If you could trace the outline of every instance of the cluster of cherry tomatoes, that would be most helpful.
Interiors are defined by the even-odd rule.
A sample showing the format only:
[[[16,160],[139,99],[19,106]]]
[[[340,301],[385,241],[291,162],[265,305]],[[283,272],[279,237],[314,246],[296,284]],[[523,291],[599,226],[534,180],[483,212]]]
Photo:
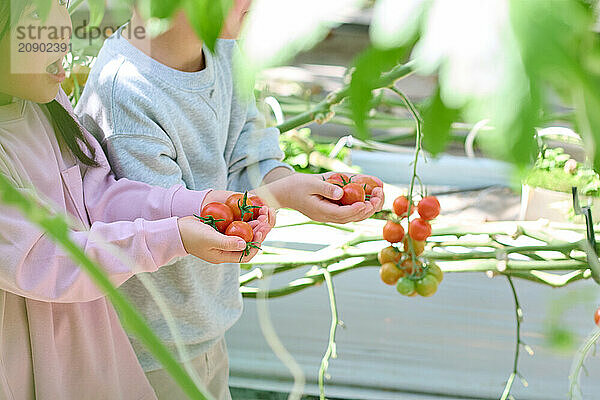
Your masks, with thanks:
[[[383,282],[389,285],[396,285],[397,291],[403,295],[410,296],[420,295],[426,297],[433,295],[436,291],[443,278],[443,273],[437,264],[431,261],[424,263],[420,257],[425,248],[425,242],[432,232],[430,221],[438,216],[440,212],[440,204],[435,196],[423,197],[416,206],[410,203],[406,196],[399,196],[394,200],[393,207],[395,217],[387,222],[383,229],[383,238],[392,244],[381,250],[377,258],[381,264],[380,275]],[[416,208],[419,216],[408,223],[408,235],[405,234],[405,230],[401,223],[404,218],[408,218]]]
[[[254,232],[248,222],[258,218],[260,208],[265,204],[261,198],[257,196],[252,196],[248,197],[247,193],[236,193],[229,196],[224,203],[216,202],[212,202],[206,205],[202,208],[200,216],[194,215],[203,222],[210,225],[219,232],[229,236],[237,236],[243,239],[247,244],[246,248],[242,255],[248,255],[251,248],[260,248],[257,243],[253,242]]]
[[[343,189],[343,195],[341,199],[337,200],[338,205],[350,205],[359,202],[363,202],[369,199],[375,187],[382,187],[381,184],[371,177],[366,175],[354,176],[350,176],[340,173],[335,173],[325,180],[327,182],[338,186]]]

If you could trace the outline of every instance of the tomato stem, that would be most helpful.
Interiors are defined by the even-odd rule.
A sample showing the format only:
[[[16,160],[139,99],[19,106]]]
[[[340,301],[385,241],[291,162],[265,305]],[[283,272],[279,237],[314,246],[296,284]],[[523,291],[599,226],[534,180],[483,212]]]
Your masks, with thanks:
[[[193,216],[200,220],[204,223],[209,225],[215,229],[215,230],[219,231],[216,225],[216,221],[217,222],[225,221],[225,219],[216,219],[211,215],[209,215],[205,217],[198,216],[197,214],[193,214]]]
[[[407,220],[407,224],[410,224],[410,216],[412,212],[413,200],[413,193],[415,181],[417,174],[417,167],[419,154],[422,146],[422,133],[421,129],[423,120],[414,105],[406,95],[392,84],[388,88],[401,97],[401,98],[406,105],[415,122],[416,135],[414,159],[413,162],[413,170],[410,183],[408,197]],[[416,265],[416,254],[411,240],[407,240],[413,262],[413,265]]]
[[[243,197],[242,204],[240,204],[240,200],[239,199],[237,203],[239,210],[240,208],[241,216],[241,220],[244,221],[245,215],[248,214],[253,215],[253,209],[257,209],[261,208],[259,206],[249,205],[247,202],[247,192],[245,192]]]
[[[260,243],[256,242],[248,242],[247,244],[246,242],[246,247],[242,252],[242,254],[239,261],[241,264],[243,257],[249,255],[250,251],[251,248],[255,248],[259,250],[262,250],[261,246],[260,248]]]

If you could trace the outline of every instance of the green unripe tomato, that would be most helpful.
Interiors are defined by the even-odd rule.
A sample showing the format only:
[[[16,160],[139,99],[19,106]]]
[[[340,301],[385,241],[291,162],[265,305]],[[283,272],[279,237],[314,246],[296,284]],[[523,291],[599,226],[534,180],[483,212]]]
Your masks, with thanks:
[[[442,282],[443,278],[443,272],[437,264],[433,262],[430,262],[429,265],[428,273],[434,276],[437,280],[438,284]]]
[[[425,276],[417,281],[415,286],[416,292],[420,295],[424,297],[428,297],[433,295],[437,290],[438,282],[435,276],[431,274],[427,273]]]
[[[400,278],[396,286],[397,291],[401,294],[405,296],[410,296],[414,294],[415,292],[415,282],[412,280],[406,277],[401,277],[403,278]]]

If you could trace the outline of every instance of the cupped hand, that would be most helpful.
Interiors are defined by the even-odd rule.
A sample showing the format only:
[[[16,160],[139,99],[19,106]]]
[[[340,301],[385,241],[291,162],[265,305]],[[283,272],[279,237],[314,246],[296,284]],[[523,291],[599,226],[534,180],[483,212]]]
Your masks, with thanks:
[[[258,249],[253,247],[249,247],[248,255],[244,253],[247,245],[244,240],[236,236],[229,236],[222,234],[210,226],[200,221],[196,217],[190,217],[178,218],[178,224],[183,244],[186,251],[191,254],[203,260],[214,264],[248,262],[258,253]],[[259,217],[255,220],[249,222],[254,234],[252,242],[258,246],[262,243],[266,236],[275,224],[275,211],[271,208],[265,206],[260,209]]]
[[[341,206],[332,202],[339,200],[343,195],[343,191],[339,186],[323,181],[334,173],[320,175],[296,174],[275,182],[281,185],[285,185],[287,205],[299,211],[313,220],[323,222],[346,223],[360,221],[370,217],[376,212],[382,210],[384,199],[383,189],[379,186],[373,189],[370,199],[364,202],[358,202],[351,205]],[[382,184],[379,179],[373,178],[378,182]]]

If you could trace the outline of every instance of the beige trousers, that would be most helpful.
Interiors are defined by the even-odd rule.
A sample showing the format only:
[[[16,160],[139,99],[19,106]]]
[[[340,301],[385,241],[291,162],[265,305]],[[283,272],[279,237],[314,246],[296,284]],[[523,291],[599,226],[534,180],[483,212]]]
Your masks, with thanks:
[[[189,361],[185,364],[192,367],[206,388],[216,400],[231,400],[231,395],[229,390],[228,381],[229,374],[228,355],[224,338],[212,346],[207,352],[194,359]],[[146,373],[147,378],[154,389],[159,400],[188,400],[188,398],[174,381],[166,370],[162,369]]]

